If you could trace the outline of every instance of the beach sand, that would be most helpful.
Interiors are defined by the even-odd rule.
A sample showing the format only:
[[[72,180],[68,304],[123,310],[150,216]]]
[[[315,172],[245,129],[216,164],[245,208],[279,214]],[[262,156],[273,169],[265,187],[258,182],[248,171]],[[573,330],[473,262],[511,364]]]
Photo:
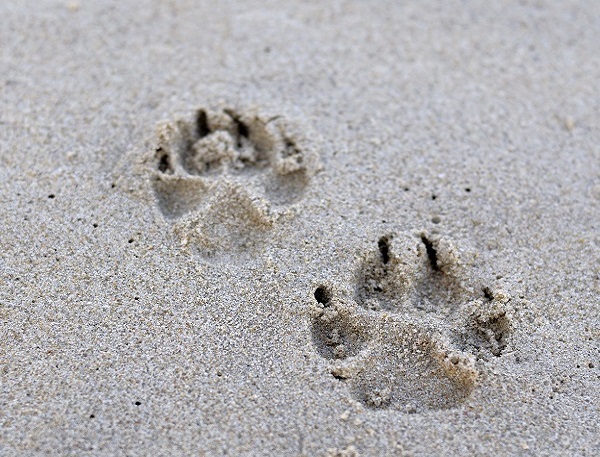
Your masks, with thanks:
[[[256,456],[600,455],[600,431],[600,2],[445,2],[157,1],[3,2],[0,41],[0,455]]]

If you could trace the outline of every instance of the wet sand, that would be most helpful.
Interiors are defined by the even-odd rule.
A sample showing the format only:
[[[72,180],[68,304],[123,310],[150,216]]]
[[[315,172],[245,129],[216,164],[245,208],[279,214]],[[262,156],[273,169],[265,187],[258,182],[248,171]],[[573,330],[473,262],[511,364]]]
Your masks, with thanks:
[[[100,2],[43,1],[1,5],[0,49],[0,455],[288,455],[299,456],[452,455],[597,455],[600,451],[600,302],[600,51],[598,47],[600,5],[590,2],[419,2],[408,6],[390,2]]]

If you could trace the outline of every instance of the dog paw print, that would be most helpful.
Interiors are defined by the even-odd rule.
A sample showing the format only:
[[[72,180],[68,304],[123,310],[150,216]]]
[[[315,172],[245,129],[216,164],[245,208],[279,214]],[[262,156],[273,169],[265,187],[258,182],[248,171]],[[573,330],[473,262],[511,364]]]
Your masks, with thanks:
[[[193,115],[162,124],[158,127],[156,145],[149,159],[152,169],[154,189],[158,205],[164,216],[174,222],[176,232],[180,234],[185,243],[194,242],[212,252],[248,247],[261,241],[268,230],[289,205],[300,199],[310,179],[319,167],[318,156],[306,137],[280,116],[266,117],[254,111],[238,111],[228,108],[211,110],[199,109]]]
[[[430,409],[447,409],[458,405],[470,396],[478,379],[477,359],[501,355],[509,343],[511,328],[510,296],[500,291],[491,292],[488,288],[480,298],[461,279],[462,272],[455,247],[447,238],[420,233],[418,237],[388,235],[380,238],[375,251],[367,253],[356,275],[355,295],[349,299],[337,296],[331,287],[322,284],[315,290],[311,316],[312,340],[318,353],[330,361],[330,374],[348,385],[353,397],[369,407],[376,408],[390,407],[409,413]]]

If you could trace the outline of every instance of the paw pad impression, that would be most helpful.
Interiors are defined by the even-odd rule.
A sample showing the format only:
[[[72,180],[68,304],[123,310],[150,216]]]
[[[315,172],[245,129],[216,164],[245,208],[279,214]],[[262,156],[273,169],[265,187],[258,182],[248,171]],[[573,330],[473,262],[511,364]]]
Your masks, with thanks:
[[[324,285],[317,287],[311,313],[312,340],[318,353],[331,361],[330,371],[338,379],[348,384],[352,396],[367,406],[374,408],[393,408],[410,413],[430,409],[447,409],[458,405],[471,395],[479,376],[475,359],[501,355],[509,343],[512,327],[511,298],[502,291],[484,292],[484,297],[477,296],[466,286],[457,251],[449,239],[420,232],[418,238],[410,234],[388,235],[379,238],[376,251],[367,252],[356,274],[355,296],[351,301],[336,297],[332,288]]]
[[[255,111],[237,111],[231,108],[207,109],[202,108],[190,115],[158,125],[155,148],[148,157],[152,170],[154,192],[159,207],[164,216],[175,224],[175,231],[180,234],[184,243],[194,242],[209,252],[247,248],[263,240],[266,232],[289,205],[300,199],[311,177],[319,170],[318,154],[307,137],[280,116],[267,117]]]

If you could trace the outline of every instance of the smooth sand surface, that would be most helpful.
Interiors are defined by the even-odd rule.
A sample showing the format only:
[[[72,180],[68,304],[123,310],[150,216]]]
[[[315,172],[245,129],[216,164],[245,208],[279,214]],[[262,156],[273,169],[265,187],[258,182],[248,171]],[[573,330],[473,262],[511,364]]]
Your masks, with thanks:
[[[339,1],[153,1],[6,1],[0,7],[0,455],[142,456],[217,455],[331,456],[430,455],[600,455],[600,3],[595,1],[445,2]]]

